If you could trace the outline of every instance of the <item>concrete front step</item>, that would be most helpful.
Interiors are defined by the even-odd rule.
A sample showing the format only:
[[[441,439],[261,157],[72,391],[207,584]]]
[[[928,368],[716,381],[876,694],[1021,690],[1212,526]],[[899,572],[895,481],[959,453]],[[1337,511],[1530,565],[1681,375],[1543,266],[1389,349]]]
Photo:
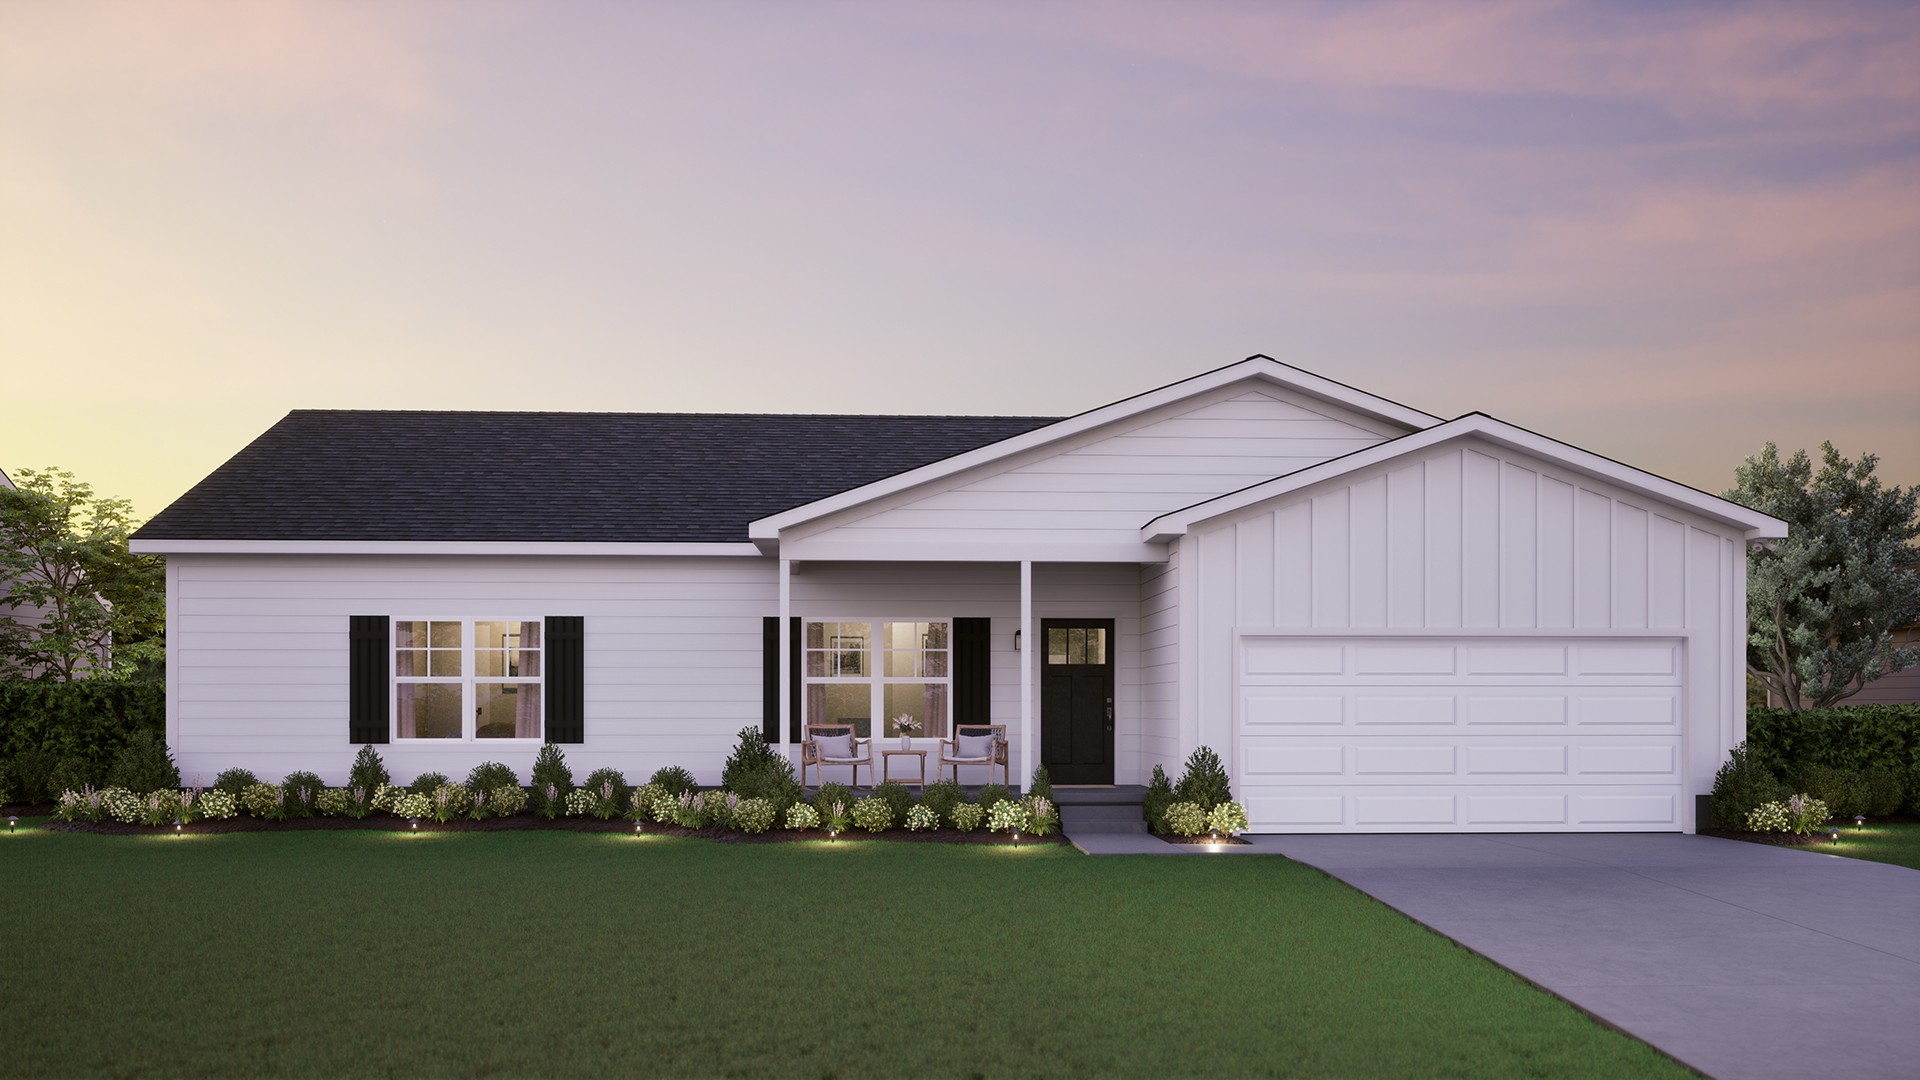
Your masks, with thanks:
[[[1062,831],[1070,835],[1095,833],[1114,834],[1143,833],[1147,831],[1141,804],[1137,800],[1132,802],[1066,803],[1060,805]]]

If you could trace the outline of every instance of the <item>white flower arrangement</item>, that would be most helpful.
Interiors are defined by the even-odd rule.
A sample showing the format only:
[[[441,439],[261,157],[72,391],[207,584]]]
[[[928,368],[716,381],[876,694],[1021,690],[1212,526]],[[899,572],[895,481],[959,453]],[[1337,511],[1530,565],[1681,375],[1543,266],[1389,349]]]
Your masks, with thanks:
[[[903,713],[892,720],[897,733],[907,737],[921,731],[921,724],[909,714]]]
[[[906,816],[906,827],[911,831],[925,831],[937,829],[939,824],[939,816],[929,807],[920,803],[916,803],[909,810]]]
[[[1044,796],[1030,795],[1020,801],[1026,813],[1031,833],[1036,836],[1046,836],[1057,828],[1059,821],[1058,813],[1053,803]]]
[[[100,792],[100,803],[103,814],[115,821],[126,824],[134,824],[140,821],[145,809],[144,800],[126,788],[120,787],[109,787]]]

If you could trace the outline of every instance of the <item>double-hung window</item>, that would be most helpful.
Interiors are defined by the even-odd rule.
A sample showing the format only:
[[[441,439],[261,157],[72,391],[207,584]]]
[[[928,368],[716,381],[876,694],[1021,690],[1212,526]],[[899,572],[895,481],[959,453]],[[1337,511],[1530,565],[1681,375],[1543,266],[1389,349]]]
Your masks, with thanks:
[[[950,622],[946,620],[808,620],[805,625],[806,718],[809,723],[851,723],[859,736],[908,734],[932,738],[946,738],[950,721]],[[907,716],[918,728],[902,732],[897,719]]]
[[[542,620],[522,618],[476,619],[397,618],[392,625],[394,737],[399,740],[428,739],[455,740],[517,739],[540,740],[544,734],[542,679]]]

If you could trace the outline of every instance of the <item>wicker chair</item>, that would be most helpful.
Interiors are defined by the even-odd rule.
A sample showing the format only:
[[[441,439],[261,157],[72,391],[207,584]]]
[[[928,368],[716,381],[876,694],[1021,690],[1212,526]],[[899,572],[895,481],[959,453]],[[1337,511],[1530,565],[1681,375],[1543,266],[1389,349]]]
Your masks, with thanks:
[[[857,737],[855,725],[847,723],[824,723],[806,725],[806,737],[802,747],[801,784],[806,785],[808,766],[815,767],[817,781],[824,782],[824,766],[851,766],[852,775],[851,786],[857,786],[858,768],[863,764],[868,768],[870,787],[874,774],[874,769],[871,739]],[[846,735],[852,737],[853,756],[845,758],[823,756],[816,737]]]
[[[984,766],[988,771],[989,783],[993,766],[998,765],[1002,772],[1002,784],[1008,784],[1009,767],[1008,744],[1005,724],[960,724],[955,726],[952,737],[940,743],[940,754],[935,778],[943,777],[946,766],[954,766],[954,777],[957,783],[961,766]],[[972,737],[991,735],[995,740],[988,756],[960,756],[959,740],[962,735]]]

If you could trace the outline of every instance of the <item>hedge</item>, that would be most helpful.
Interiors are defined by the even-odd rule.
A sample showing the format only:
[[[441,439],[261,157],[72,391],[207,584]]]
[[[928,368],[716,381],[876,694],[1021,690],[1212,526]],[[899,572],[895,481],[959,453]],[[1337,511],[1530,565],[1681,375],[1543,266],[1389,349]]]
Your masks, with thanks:
[[[165,684],[82,680],[68,683],[40,682],[0,682],[0,760],[8,760],[23,750],[35,749],[81,758],[104,770],[134,732],[145,728],[164,738],[165,724]]]
[[[1869,704],[1806,710],[1796,713],[1783,709],[1749,709],[1747,747],[1776,770],[1785,765],[1815,764],[1856,770],[1877,767],[1905,771],[1920,767],[1920,704]]]

